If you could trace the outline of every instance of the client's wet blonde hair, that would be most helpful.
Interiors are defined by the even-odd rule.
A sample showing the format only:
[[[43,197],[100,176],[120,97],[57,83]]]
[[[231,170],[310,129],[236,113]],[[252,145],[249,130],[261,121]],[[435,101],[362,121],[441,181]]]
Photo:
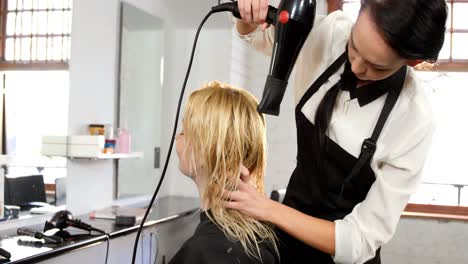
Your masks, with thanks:
[[[259,244],[263,242],[271,243],[277,253],[276,235],[270,224],[256,220],[243,214],[236,210],[228,209],[223,206],[227,191],[237,190],[240,176],[241,163],[250,171],[250,179],[260,193],[264,193],[264,178],[266,158],[266,136],[265,117],[257,112],[258,101],[251,93],[216,81],[211,81],[190,95],[185,111],[183,126],[186,145],[186,150],[191,158],[190,163],[191,171],[196,170],[197,177],[204,177],[201,181],[203,185],[200,201],[210,209],[208,217],[222,229],[229,239],[240,241],[247,254],[261,260]]]

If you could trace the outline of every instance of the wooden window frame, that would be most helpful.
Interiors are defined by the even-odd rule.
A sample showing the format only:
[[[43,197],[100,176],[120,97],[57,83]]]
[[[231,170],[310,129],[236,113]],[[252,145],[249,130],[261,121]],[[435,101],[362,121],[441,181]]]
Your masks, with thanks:
[[[59,70],[69,70],[69,61],[42,61],[36,62],[32,61],[30,62],[6,61],[5,57],[6,45],[7,34],[6,30],[7,26],[8,0],[1,0],[0,3],[0,71],[26,71]],[[54,35],[46,33],[45,36],[49,36]],[[61,36],[64,34],[60,34]]]
[[[468,207],[460,206],[446,206],[442,205],[420,204],[415,204],[410,203],[406,207],[401,217],[410,218],[419,218],[441,220],[449,220],[468,221]]]
[[[448,206],[442,205],[420,204],[409,203],[406,207],[401,217],[412,218],[418,218],[442,220],[449,220],[468,221],[468,207],[462,206]],[[457,72],[468,72],[468,60],[452,60],[452,47],[450,47],[450,58],[447,60],[440,60],[427,70],[425,71],[431,71],[438,72],[442,71]],[[452,5],[451,14],[450,28],[446,31],[450,33],[450,37],[453,38],[453,33],[468,33],[468,29],[453,29],[453,3],[468,3],[468,0],[446,0],[447,5]],[[358,1],[346,0],[327,0],[328,6],[328,13],[338,10],[343,10],[343,4],[356,2]],[[450,41],[450,45],[452,46],[452,41]]]
[[[454,29],[453,24],[453,15],[454,9],[453,7],[454,3],[464,3],[468,4],[468,0],[446,0],[447,5],[451,5],[450,21],[449,28],[446,32],[450,34],[450,55],[449,59],[442,59],[437,62],[432,70],[433,71],[438,71],[461,72],[468,72],[468,59],[461,59],[453,60],[452,55],[453,37],[454,33],[468,33],[468,28],[464,29]]]

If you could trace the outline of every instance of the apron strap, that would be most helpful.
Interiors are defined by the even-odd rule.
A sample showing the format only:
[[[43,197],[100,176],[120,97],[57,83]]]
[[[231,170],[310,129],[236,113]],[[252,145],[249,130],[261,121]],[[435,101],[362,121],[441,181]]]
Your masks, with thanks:
[[[312,83],[312,84],[306,92],[302,97],[296,107],[296,109],[297,109],[301,110],[304,105],[317,91],[330,77],[331,76],[343,65],[347,58],[347,50],[339,57],[322,73],[317,80]]]
[[[401,80],[396,87],[396,89],[390,89],[376,125],[370,138],[365,139],[363,143],[361,148],[361,152],[358,159],[356,163],[349,174],[343,182],[341,187],[340,196],[342,196],[346,184],[350,182],[352,178],[358,174],[364,165],[368,163],[371,159],[376,151],[377,143],[378,139],[387,120],[391,112],[397,101],[403,87],[404,82],[406,74],[406,67],[402,67],[399,71],[395,76],[399,76],[400,74],[404,74],[404,78],[401,78]]]

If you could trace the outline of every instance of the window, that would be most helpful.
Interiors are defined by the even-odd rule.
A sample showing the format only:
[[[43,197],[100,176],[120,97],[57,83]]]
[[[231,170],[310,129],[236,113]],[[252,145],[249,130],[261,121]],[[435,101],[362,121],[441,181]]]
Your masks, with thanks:
[[[449,14],[447,22],[447,32],[445,37],[446,41],[440,55],[440,63],[445,64],[449,64],[461,66],[464,64],[468,64],[468,53],[466,49],[466,46],[468,42],[468,21],[466,18],[466,14],[468,14],[468,2],[465,0],[451,0],[447,2],[449,9]],[[464,69],[467,69],[466,65]]]
[[[0,69],[38,69],[66,69],[69,60],[71,32],[71,0],[1,0],[0,25]]]
[[[42,135],[66,135],[68,127],[68,112],[69,76],[68,71],[13,71],[3,73],[3,84],[5,96],[6,152],[11,158],[11,163],[8,167],[7,176],[14,177],[38,174],[43,174],[45,184],[54,184],[56,178],[66,177],[66,159],[58,157],[50,158],[41,155],[41,149]]]
[[[3,118],[1,131],[2,139],[2,154],[7,154],[11,160],[6,169],[6,177],[17,177],[40,174],[44,176],[45,183],[48,196],[53,194],[56,179],[66,177],[66,159],[58,157],[50,158],[41,155],[42,135],[66,135],[68,127],[69,83],[68,63],[70,56],[72,0],[0,0],[0,82],[3,102],[1,111]]]
[[[468,12],[468,1],[458,0],[447,1],[449,14],[447,22],[447,30],[444,45],[436,66],[429,71],[418,71],[419,77],[425,81],[428,95],[431,102],[437,125],[429,155],[423,173],[423,183],[418,193],[412,196],[410,203],[434,205],[431,207],[424,207],[420,212],[444,214],[450,213],[459,214],[460,210],[441,208],[437,206],[461,206],[468,207],[468,177],[465,167],[465,151],[468,147],[468,123],[461,121],[464,113],[468,113],[468,105],[464,101],[468,96],[466,85],[468,81],[468,53],[466,47],[468,43],[468,21],[465,16]],[[343,2],[343,11],[353,18],[357,17],[360,7],[360,1],[347,0]],[[414,205],[410,205],[412,211],[419,208]]]
[[[411,202],[415,203],[445,205],[460,206],[468,206],[468,179],[465,167],[465,155],[464,150],[468,148],[468,140],[466,136],[468,133],[468,124],[460,119],[463,113],[468,113],[468,106],[463,100],[468,94],[466,87],[468,80],[468,74],[460,72],[418,72],[419,77],[424,80],[427,90],[427,94],[431,102],[432,108],[436,121],[436,129],[434,134],[430,152],[423,171],[423,184],[418,193],[412,197]]]

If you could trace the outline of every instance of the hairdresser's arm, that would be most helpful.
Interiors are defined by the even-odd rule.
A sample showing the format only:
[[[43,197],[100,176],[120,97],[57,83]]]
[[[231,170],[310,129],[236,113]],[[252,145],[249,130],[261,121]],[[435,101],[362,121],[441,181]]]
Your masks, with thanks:
[[[343,0],[327,0],[327,4],[328,8],[327,9],[327,13],[329,14],[335,11],[339,10],[343,10]]]
[[[269,216],[266,217],[271,222],[287,233],[294,237],[319,250],[331,255],[335,255],[335,223],[330,221],[324,220],[310,216],[280,203],[267,199],[271,202],[269,212]]]
[[[432,121],[417,116],[413,118],[410,114],[406,119],[401,120],[401,124],[417,123],[401,133],[406,135],[409,139],[393,146],[393,151],[388,154],[388,158],[382,161],[382,165],[373,167],[376,178],[365,199],[354,207],[352,212],[343,218],[331,222],[315,218],[304,214],[296,210],[268,199],[265,195],[258,193],[254,187],[249,184],[249,172],[243,167],[238,190],[229,194],[230,201],[225,203],[227,207],[239,210],[247,215],[260,220],[271,222],[286,232],[307,244],[329,254],[334,256],[335,263],[349,264],[354,263],[363,263],[375,256],[376,251],[391,239],[396,229],[398,222],[411,194],[417,190],[421,179],[421,172],[430,146],[433,129]],[[423,120],[414,121],[416,117]],[[399,128],[400,124],[393,124]]]
[[[246,35],[250,34],[255,31],[258,27],[260,25],[245,22],[245,21],[238,19],[236,23],[236,27],[239,34],[242,35]]]
[[[259,26],[257,25],[262,25],[262,29],[266,29],[267,25],[265,22],[268,10],[269,0],[238,0],[238,8],[242,19],[237,21],[237,28],[238,32],[242,35],[246,35],[251,33]]]
[[[253,46],[256,50],[261,52],[268,56],[271,55],[272,51],[274,36],[274,32],[265,21],[268,9],[268,0],[242,0],[237,2],[242,19],[237,20],[234,31],[239,37],[242,40]]]
[[[292,236],[315,248],[331,255],[335,255],[335,224],[332,222],[309,216],[282,204],[274,201],[263,195],[259,194],[253,186],[244,182],[248,182],[248,171],[243,167],[243,180],[239,180],[239,191],[232,192],[230,196],[230,202],[226,202],[226,207],[239,210],[247,215],[262,221],[270,222]]]

